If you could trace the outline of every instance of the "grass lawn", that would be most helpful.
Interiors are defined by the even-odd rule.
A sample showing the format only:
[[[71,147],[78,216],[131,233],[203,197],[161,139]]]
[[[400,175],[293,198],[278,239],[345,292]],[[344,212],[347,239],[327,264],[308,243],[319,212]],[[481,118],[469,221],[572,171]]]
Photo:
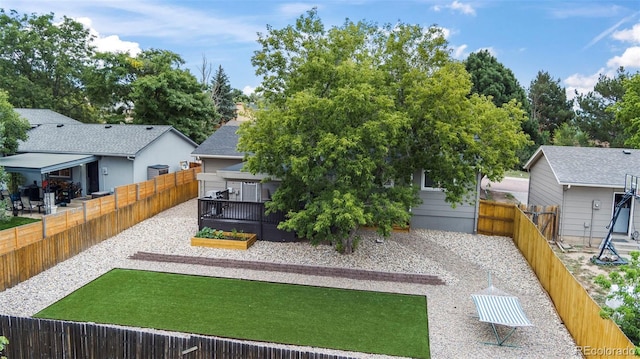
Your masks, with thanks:
[[[31,223],[40,221],[40,219],[21,217],[10,217],[8,221],[4,222],[0,222],[0,230],[3,230]]]
[[[221,278],[204,277],[146,271],[114,269],[35,315],[34,317],[88,322],[107,323],[260,341],[339,349],[352,351],[429,359],[429,347],[426,300],[425,296],[395,294]]]

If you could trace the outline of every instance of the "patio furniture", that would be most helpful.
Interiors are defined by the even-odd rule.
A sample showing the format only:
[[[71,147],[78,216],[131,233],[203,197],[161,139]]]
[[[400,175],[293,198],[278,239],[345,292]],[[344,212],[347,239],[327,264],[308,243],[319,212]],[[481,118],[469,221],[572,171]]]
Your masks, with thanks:
[[[29,197],[27,196],[22,196],[20,201],[21,203],[21,207],[23,215],[25,211],[29,211],[29,213],[33,213],[33,210],[36,209],[38,210],[38,213],[41,213],[41,209],[43,205],[42,202],[31,201]]]
[[[481,292],[471,296],[476,308],[480,321],[489,323],[496,338],[496,342],[485,342],[485,344],[489,344],[501,346],[508,346],[513,347],[514,345],[505,344],[518,327],[533,326],[531,322],[527,317],[522,308],[518,297],[510,295],[491,285]],[[496,325],[501,325],[510,327],[510,331],[504,336],[499,335]]]

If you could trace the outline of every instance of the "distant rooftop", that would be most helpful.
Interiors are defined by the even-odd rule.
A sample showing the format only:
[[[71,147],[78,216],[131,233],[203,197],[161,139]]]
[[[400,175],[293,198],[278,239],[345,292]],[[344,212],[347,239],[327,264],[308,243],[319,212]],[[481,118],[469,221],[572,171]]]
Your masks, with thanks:
[[[32,128],[43,124],[81,124],[81,122],[73,119],[51,110],[47,109],[35,109],[17,108],[13,108],[19,115],[27,120]]]

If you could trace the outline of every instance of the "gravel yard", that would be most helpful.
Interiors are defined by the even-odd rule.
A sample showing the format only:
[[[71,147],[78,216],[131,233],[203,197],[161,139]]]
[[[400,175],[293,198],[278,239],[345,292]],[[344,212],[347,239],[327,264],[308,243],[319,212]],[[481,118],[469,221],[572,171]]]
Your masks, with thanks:
[[[30,316],[113,268],[127,268],[235,278],[426,295],[428,302],[429,334],[432,358],[581,358],[573,340],[557,315],[549,298],[525,260],[509,238],[424,230],[413,230],[409,233],[394,233],[392,237],[378,244],[379,237],[372,231],[362,231],[362,240],[354,255],[341,255],[327,245],[312,246],[305,242],[289,243],[258,242],[247,251],[222,250],[190,246],[190,239],[197,230],[197,200],[191,200],[159,214],[20,284],[0,293],[0,307],[3,315]],[[369,281],[274,272],[135,260],[128,258],[139,251],[165,254],[209,257],[333,267],[353,268],[380,271],[436,275],[444,281],[446,285],[430,285]],[[488,287],[489,272],[495,286],[520,298],[524,311],[535,326],[519,328],[507,342],[519,346],[515,348],[486,345],[481,342],[496,340],[489,324],[479,322],[470,295]],[[358,358],[387,358],[383,356],[321,349],[311,349],[328,353],[339,353]]]

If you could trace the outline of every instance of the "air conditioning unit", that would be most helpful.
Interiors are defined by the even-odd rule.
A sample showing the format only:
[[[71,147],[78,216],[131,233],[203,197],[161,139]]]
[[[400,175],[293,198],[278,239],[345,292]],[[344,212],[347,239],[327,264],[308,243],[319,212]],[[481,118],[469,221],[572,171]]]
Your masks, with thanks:
[[[148,180],[150,180],[160,175],[168,174],[169,172],[169,166],[167,165],[155,165],[151,166],[148,166],[147,173]]]

